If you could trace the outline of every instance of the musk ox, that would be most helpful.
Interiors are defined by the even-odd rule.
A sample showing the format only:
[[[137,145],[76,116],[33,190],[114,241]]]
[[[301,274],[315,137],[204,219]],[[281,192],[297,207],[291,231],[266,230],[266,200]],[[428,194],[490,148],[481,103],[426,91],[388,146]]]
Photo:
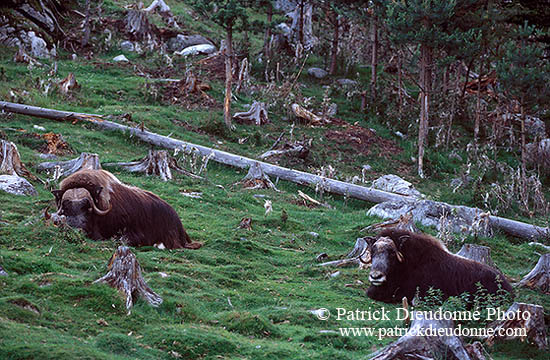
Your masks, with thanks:
[[[425,296],[428,288],[441,289],[444,299],[464,293],[476,294],[479,282],[491,294],[496,293],[500,286],[503,290],[513,293],[512,287],[499,271],[484,264],[452,254],[436,239],[430,236],[396,229],[383,230],[376,238],[366,237],[371,257],[371,268],[369,276],[370,286],[367,291],[367,296],[375,300],[390,303],[400,302],[404,296],[411,302],[418,291],[421,297]]]
[[[178,248],[198,249],[202,244],[191,241],[174,209],[167,203],[156,195],[148,191],[121,183],[113,174],[104,170],[82,170],[69,176],[60,183],[60,189],[52,191],[56,199],[57,212],[51,215],[55,223],[66,222],[69,226],[83,229],[89,237],[95,240],[106,239],[116,235],[122,235],[126,237],[130,246],[156,245],[171,249]]]

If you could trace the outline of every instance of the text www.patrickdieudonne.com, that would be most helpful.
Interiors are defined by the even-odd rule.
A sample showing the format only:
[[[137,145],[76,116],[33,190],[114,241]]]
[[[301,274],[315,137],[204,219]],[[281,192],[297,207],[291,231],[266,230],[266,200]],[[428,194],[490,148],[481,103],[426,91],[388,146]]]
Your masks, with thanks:
[[[336,308],[336,316],[331,317],[336,321],[388,321],[392,320],[403,321],[407,319],[411,320],[458,321],[476,321],[528,320],[531,314],[527,312],[516,311],[507,313],[500,308],[488,308],[483,312],[478,310],[470,311],[447,311],[442,309],[423,311],[415,311],[405,308],[397,308],[393,313],[382,307],[377,309],[359,310],[361,309],[349,310],[342,308]],[[505,336],[520,337],[528,336],[526,328],[474,327],[466,327],[461,324],[452,327],[438,326],[434,321],[424,326],[402,327],[398,326],[390,327],[339,327],[338,331],[341,336],[350,337],[364,336],[369,337],[375,337],[379,340],[386,337],[400,337],[406,335],[423,337],[428,336],[495,337]],[[324,308],[310,311],[320,320],[328,320],[331,316],[330,310]]]

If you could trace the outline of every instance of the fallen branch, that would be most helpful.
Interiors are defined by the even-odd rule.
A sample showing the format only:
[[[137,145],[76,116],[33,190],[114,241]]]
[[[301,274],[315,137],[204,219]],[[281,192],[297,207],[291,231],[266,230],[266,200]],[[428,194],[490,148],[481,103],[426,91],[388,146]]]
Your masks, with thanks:
[[[255,160],[250,158],[171,138],[136,128],[130,127],[106,120],[100,115],[62,111],[0,101],[0,109],[9,112],[61,121],[83,121],[95,124],[104,129],[121,131],[148,143],[161,147],[172,149],[191,149],[203,156],[211,156],[212,160],[223,164],[240,168],[247,168],[256,162],[260,165],[265,174],[304,185],[314,185],[322,183],[325,191],[340,195],[376,203],[391,201],[414,201],[409,197],[400,195],[336,180]],[[548,238],[550,234],[550,229],[492,215],[489,218],[490,225],[503,231],[512,236],[531,240]]]
[[[402,215],[396,220],[391,219],[380,223],[373,224],[364,228],[360,230],[360,233],[364,231],[374,233],[378,233],[386,229],[400,229],[408,231],[414,233],[420,233],[413,220],[413,213],[408,213],[407,215]]]
[[[106,283],[118,290],[126,297],[126,307],[129,314],[137,296],[144,298],[149,304],[155,307],[159,306],[163,301],[161,297],[152,290],[145,282],[142,276],[141,268],[135,256],[127,246],[119,246],[109,261],[109,272],[104,276],[94,281],[94,283]]]
[[[260,155],[258,159],[264,160],[270,157],[282,155],[286,155],[287,154],[296,156],[300,158],[306,158],[309,152],[309,148],[305,145],[300,143],[296,143],[294,144],[285,144],[282,149],[276,150],[270,150]]]
[[[367,243],[364,238],[357,238],[356,242],[353,249],[348,254],[345,259],[338,260],[326,262],[318,265],[323,267],[328,266],[333,266],[337,267],[340,266],[344,266],[352,264],[358,264],[360,269],[364,269],[368,268],[371,260],[370,253],[367,248]]]

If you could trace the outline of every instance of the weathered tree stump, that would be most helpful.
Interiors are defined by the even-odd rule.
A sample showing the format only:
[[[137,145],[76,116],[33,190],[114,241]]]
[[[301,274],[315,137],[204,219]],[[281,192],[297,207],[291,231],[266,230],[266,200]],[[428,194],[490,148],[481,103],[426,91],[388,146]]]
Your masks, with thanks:
[[[514,303],[505,313],[501,318],[503,320],[498,320],[489,325],[488,327],[495,329],[495,335],[487,338],[486,343],[490,346],[496,341],[502,341],[516,339],[533,343],[540,349],[548,349],[548,342],[544,320],[544,310],[542,306],[538,305],[522,303]]]
[[[147,13],[141,10],[134,10],[130,9],[125,19],[125,30],[132,35],[138,40],[146,39],[153,36],[152,26],[149,21],[147,17]]]
[[[152,306],[157,307],[163,302],[162,298],[151,289],[146,283],[142,276],[141,268],[135,256],[127,246],[119,246],[109,261],[108,272],[106,275],[94,281],[94,283],[106,283],[118,290],[126,297],[126,307],[130,315],[130,310],[138,296],[143,298]]]
[[[244,188],[252,190],[253,189],[265,189],[267,188],[272,189],[278,192],[279,191],[273,183],[269,178],[263,171],[261,166],[259,163],[255,163],[250,166],[248,173],[240,182],[236,184],[242,184]]]
[[[131,172],[143,172],[149,175],[155,175],[160,177],[164,181],[172,180],[172,174],[170,168],[170,157],[166,150],[157,151],[153,150],[150,150],[147,156],[140,160],[132,162],[106,163],[103,166],[117,166]]]
[[[158,12],[168,25],[178,29],[181,27],[177,23],[176,19],[169,6],[165,2],[164,0],[154,0],[148,7],[143,10],[144,12],[149,13],[153,12],[154,10],[158,10]]]
[[[23,176],[36,180],[38,179],[29,172],[21,161],[19,153],[15,144],[11,142],[3,140],[0,140],[0,189],[11,194],[20,195],[37,195],[38,193],[34,188]]]
[[[396,220],[392,219],[379,223],[373,224],[360,230],[362,232],[364,231],[378,233],[384,230],[393,228],[398,229],[409,231],[415,233],[420,233],[420,230],[416,226],[414,222],[412,212],[402,215]]]
[[[319,116],[297,104],[292,104],[291,108],[294,113],[296,117],[301,118],[307,121],[309,125],[318,126],[328,123],[330,123],[327,119],[324,120]]]
[[[464,244],[460,250],[456,255],[485,264],[493,268],[497,268],[493,261],[491,257],[491,250],[489,247],[480,245],[472,244]]]
[[[237,85],[235,89],[235,93],[238,93],[248,88],[250,80],[248,59],[244,58],[241,63],[238,78]],[[267,117],[267,111],[266,113],[266,119]]]
[[[37,170],[41,172],[54,170],[54,172],[57,167],[61,177],[62,176],[68,176],[80,170],[89,169],[95,170],[102,168],[100,163],[99,156],[94,153],[90,153],[82,152],[79,157],[71,160],[66,161],[50,162],[46,162],[42,163],[37,166]]]
[[[262,125],[268,123],[269,121],[265,103],[261,102],[254,101],[249,110],[245,112],[239,112],[234,114],[233,118],[239,122],[248,122],[253,123],[257,125]]]
[[[461,338],[453,335],[452,330],[455,324],[449,320],[426,320],[421,318],[414,320],[406,334],[393,343],[371,355],[370,360],[390,360],[394,359],[421,360],[433,360],[437,359],[460,360],[484,360],[486,357],[475,355],[481,351],[473,351],[469,346],[465,345]],[[434,336],[433,332],[438,331],[438,329],[450,329],[445,331],[445,336]],[[480,344],[475,347],[479,348]]]
[[[518,284],[519,287],[526,287],[537,290],[541,291],[546,294],[550,294],[550,253],[542,255],[536,265]]]
[[[334,267],[353,265],[358,265],[360,269],[365,269],[369,267],[371,261],[371,257],[365,238],[357,238],[354,247],[347,255],[345,259],[338,260],[326,262],[318,265],[323,267],[328,266],[336,266]]]

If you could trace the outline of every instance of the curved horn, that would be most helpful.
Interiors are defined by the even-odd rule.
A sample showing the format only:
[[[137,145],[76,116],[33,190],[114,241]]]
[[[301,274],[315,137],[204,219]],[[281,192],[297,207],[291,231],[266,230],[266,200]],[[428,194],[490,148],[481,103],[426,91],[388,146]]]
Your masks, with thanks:
[[[112,207],[112,206],[109,202],[109,206],[107,209],[103,210],[99,209],[95,204],[92,199],[90,199],[92,208],[95,214],[102,216],[106,215],[107,214],[111,211]]]

